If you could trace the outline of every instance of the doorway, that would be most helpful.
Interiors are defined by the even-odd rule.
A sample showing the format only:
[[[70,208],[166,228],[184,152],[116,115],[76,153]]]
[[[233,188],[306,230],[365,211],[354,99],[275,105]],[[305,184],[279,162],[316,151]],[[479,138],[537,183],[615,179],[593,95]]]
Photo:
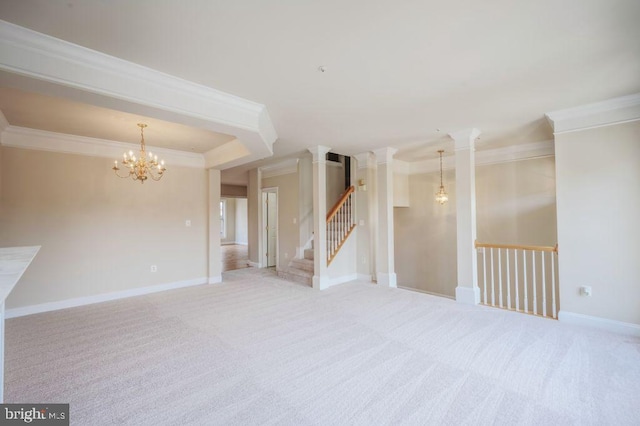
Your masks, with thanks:
[[[263,243],[264,263],[265,267],[274,267],[277,265],[278,255],[278,194],[277,188],[265,188],[262,192],[263,219],[262,219],[264,232],[263,233]]]

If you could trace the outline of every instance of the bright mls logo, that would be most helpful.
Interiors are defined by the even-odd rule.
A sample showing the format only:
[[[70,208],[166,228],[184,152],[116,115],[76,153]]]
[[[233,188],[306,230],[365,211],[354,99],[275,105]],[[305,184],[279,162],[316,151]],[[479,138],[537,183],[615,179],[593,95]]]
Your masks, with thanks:
[[[5,425],[32,424],[40,426],[58,426],[69,425],[69,404],[0,404],[0,424]]]

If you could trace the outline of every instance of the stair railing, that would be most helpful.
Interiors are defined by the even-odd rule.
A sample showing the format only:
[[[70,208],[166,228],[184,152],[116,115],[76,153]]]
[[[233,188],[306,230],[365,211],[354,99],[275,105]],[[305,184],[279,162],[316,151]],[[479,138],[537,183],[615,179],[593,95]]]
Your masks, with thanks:
[[[475,242],[475,247],[478,251],[478,281],[480,288],[481,303],[490,306],[556,319],[559,308],[559,288],[557,275],[558,265],[558,246],[543,246],[490,244]]]
[[[350,186],[331,209],[328,213],[326,217],[327,253],[327,266],[331,263],[355,227],[353,211],[354,204],[354,199],[353,195],[355,190],[354,186]]]

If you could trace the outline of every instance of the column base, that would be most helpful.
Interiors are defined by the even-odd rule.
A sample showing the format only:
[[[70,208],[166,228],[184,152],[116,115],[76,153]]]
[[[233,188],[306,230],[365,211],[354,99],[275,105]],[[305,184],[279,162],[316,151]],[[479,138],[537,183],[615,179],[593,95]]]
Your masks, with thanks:
[[[456,286],[456,301],[460,303],[477,305],[480,301],[480,291],[479,287],[475,286],[476,287],[472,287]]]
[[[397,288],[397,278],[395,273],[394,273],[377,272],[377,284],[380,285],[393,288]]]
[[[318,290],[323,290],[329,287],[329,279],[326,277],[322,277],[315,275],[314,275],[312,279],[312,283],[313,289]]]

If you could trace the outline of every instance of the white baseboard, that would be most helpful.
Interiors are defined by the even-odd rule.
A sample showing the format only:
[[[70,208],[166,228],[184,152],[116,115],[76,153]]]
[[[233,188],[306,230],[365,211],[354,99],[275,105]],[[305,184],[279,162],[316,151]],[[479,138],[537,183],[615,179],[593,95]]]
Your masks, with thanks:
[[[560,310],[558,314],[558,320],[561,322],[575,325],[586,326],[616,333],[629,335],[640,336],[640,324],[629,323],[625,322],[598,317],[564,311]]]
[[[70,308],[98,303],[153,293],[186,287],[205,284],[208,281],[206,277],[193,279],[136,288],[115,292],[101,294],[70,299],[16,308],[7,309],[5,313],[5,318],[13,318],[40,313]]]
[[[473,287],[457,286],[456,289],[456,293],[455,300],[460,303],[477,305],[480,301],[480,291],[478,286]]]
[[[234,241],[234,244],[239,245],[243,245],[248,246],[248,242],[240,242],[236,241],[235,243]]]
[[[228,241],[224,242],[221,242],[221,245],[248,245],[248,243],[246,242]]]
[[[249,261],[247,261],[247,264],[252,267],[262,268],[262,267],[261,263],[257,262]]]
[[[221,283],[222,281],[222,276],[220,275],[216,275],[218,276],[213,276],[208,278],[208,284],[214,284]]]
[[[358,275],[355,273],[351,274],[350,274],[338,277],[332,278],[329,279],[327,284],[325,288],[327,288],[336,285],[342,284],[347,282],[354,281],[358,279]]]
[[[363,281],[372,282],[372,277],[371,275],[363,274],[357,274],[357,280]]]
[[[446,298],[451,300],[455,300],[455,297],[438,293],[411,287],[402,286],[398,286],[398,288],[410,291],[418,292],[429,295],[439,297]]]
[[[380,285],[395,288],[397,287],[397,277],[395,273],[394,273],[377,272],[377,284]]]

